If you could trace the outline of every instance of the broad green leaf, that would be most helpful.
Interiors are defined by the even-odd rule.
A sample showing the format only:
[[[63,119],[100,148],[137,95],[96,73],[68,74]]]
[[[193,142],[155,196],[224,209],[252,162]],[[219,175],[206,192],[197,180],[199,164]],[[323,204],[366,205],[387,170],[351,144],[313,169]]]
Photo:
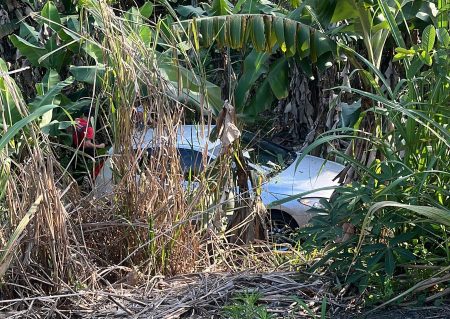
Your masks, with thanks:
[[[369,244],[362,246],[361,251],[362,252],[367,254],[379,251],[383,251],[383,253],[386,249],[386,244],[378,243],[374,243],[376,244]]]
[[[228,44],[229,43],[231,48],[236,49],[240,48],[242,47],[242,43],[245,36],[244,32],[245,30],[245,25],[243,29],[242,26],[242,22],[247,20],[241,18],[241,17],[234,15],[227,17],[227,29],[228,33],[227,37],[229,38]]]
[[[72,31],[76,33],[80,33],[80,23],[78,19],[74,17],[69,17],[67,21],[67,28]]]
[[[325,52],[327,53],[323,54],[318,58],[317,63],[317,67],[320,73],[321,72],[325,72],[326,70],[327,69],[333,66],[334,61],[334,57],[332,53],[330,52]]]
[[[369,259],[368,258],[367,266],[369,269],[373,267],[379,263],[381,259],[385,256],[386,248],[385,244],[384,246],[384,250],[382,251],[380,251],[375,254]]]
[[[130,28],[134,30],[137,26],[138,24],[142,24],[143,22],[141,14],[139,10],[135,7],[131,7],[130,9],[123,14],[123,17],[126,22],[127,25],[131,27]]]
[[[46,41],[45,46],[46,50],[47,50],[46,54],[39,58],[38,62],[42,64],[42,63],[46,63],[50,68],[54,68],[59,72],[70,63],[73,53],[67,49],[67,48],[57,44],[56,39],[56,35],[54,35]]]
[[[277,9],[274,4],[268,1],[254,0],[246,0],[244,4],[242,5],[241,9],[241,13],[246,14],[261,14],[274,15],[274,14],[277,10]]]
[[[208,20],[203,20],[199,21],[200,23],[200,30],[202,34],[202,42],[204,46],[209,48],[212,44],[214,40],[215,35],[214,32],[214,24],[213,20],[207,19]]]
[[[174,92],[181,92],[183,96],[172,94],[174,98],[183,102],[183,98],[188,98],[196,106],[209,108],[216,113],[223,107],[223,102],[221,98],[221,89],[216,85],[208,81],[202,81],[195,73],[188,69],[174,64],[171,60],[166,58],[161,55],[158,55],[159,59],[158,65],[163,76],[173,84]]]
[[[313,76],[312,64],[311,60],[308,58],[304,58],[297,62],[299,67],[302,71],[308,78],[312,78],[314,75]]]
[[[252,42],[255,49],[259,51],[265,51],[266,47],[265,34],[264,21],[262,16],[258,15],[256,16],[252,16],[252,21],[251,25],[253,29],[253,31],[251,34]],[[284,27],[283,29],[283,37],[284,35]],[[281,26],[283,26],[282,23]]]
[[[340,127],[351,127],[355,124],[358,119],[360,115],[361,103],[361,98],[350,105],[344,102],[341,102],[340,105],[342,110],[340,114]]]
[[[43,84],[44,83],[36,83],[35,86],[37,94],[38,95],[43,95],[45,94],[45,90]]]
[[[421,45],[422,49],[428,52],[430,52],[433,50],[436,36],[436,30],[433,25],[428,25],[424,30],[422,34],[422,41]]]
[[[39,44],[39,32],[36,31],[33,27],[29,25],[25,22],[22,22],[20,25],[19,36],[27,41],[32,44],[38,46]]]
[[[271,88],[274,94],[279,100],[287,97],[289,93],[289,84],[288,69],[289,67],[287,59],[284,57],[277,59],[277,61],[271,65],[267,78],[269,82]]]
[[[396,247],[393,249],[395,253],[399,254],[403,259],[407,261],[411,261],[417,259],[415,255],[410,251],[401,247]]]
[[[232,11],[233,14],[236,14],[240,12],[243,4],[244,4],[249,0],[238,0],[233,10]]]
[[[69,71],[73,75],[75,80],[93,85],[103,85],[103,78],[105,74],[106,70],[104,65],[99,64],[94,66],[70,66]]]
[[[193,39],[196,49],[200,43],[203,47],[209,46],[212,35],[209,21],[213,21],[213,33],[219,47],[230,46],[236,49],[241,48],[246,41],[251,40],[254,49],[261,51],[271,52],[277,42],[282,52],[285,52],[288,57],[295,55],[298,51],[299,58],[304,58],[309,55],[312,62],[317,62],[318,58],[324,55],[328,55],[320,61],[326,68],[330,66],[329,56],[336,54],[336,42],[332,40],[324,34],[304,24],[291,19],[275,16],[269,16],[260,14],[250,15],[238,14],[239,15],[211,17],[204,17],[183,22],[181,24],[185,24],[188,29],[188,35]]]
[[[232,13],[232,5],[229,1],[225,0],[213,0],[212,2],[211,9],[211,13],[213,16],[217,16],[228,15]]]
[[[141,25],[139,32],[139,36],[143,42],[147,47],[151,47],[152,45],[152,31],[149,26],[145,25],[143,25],[142,27]]]
[[[47,134],[51,136],[55,136],[55,137],[67,134],[63,131],[70,127],[74,125],[72,121],[59,121],[55,120],[53,121],[52,121],[47,125],[41,127],[41,131],[45,134]]]
[[[60,78],[58,73],[56,70],[52,69],[48,69],[45,75],[44,76],[42,81],[44,92],[45,93],[50,89],[52,88],[60,82]]]
[[[413,49],[409,49],[398,47],[399,48],[395,48],[395,52],[405,54],[403,55],[412,56],[417,52]]]
[[[430,55],[427,51],[422,51],[419,55],[419,57],[423,63],[429,66],[433,65],[432,64],[432,59]]]
[[[339,0],[341,1],[336,1],[336,5],[334,9],[334,12],[331,19],[331,22],[338,22],[343,20],[346,19],[358,18],[359,17],[357,7],[356,9],[355,1],[353,0]],[[326,2],[328,6],[332,7],[332,4],[330,2]]]
[[[440,43],[444,48],[448,48],[450,45],[450,37],[449,33],[446,29],[442,28],[440,28],[436,30],[438,40]]]
[[[31,64],[37,67],[42,66],[48,66],[48,61],[44,61],[41,63],[38,62],[40,58],[46,54],[47,50],[32,44],[25,40],[13,34],[13,35],[9,36],[10,40],[19,51],[23,55],[29,60]]]
[[[408,79],[411,79],[416,76],[416,77],[420,75],[420,71],[424,64],[422,60],[418,57],[416,57],[418,56],[414,57],[411,63],[409,68],[406,70],[406,74]]]
[[[314,34],[314,39],[313,39],[317,56],[318,57],[319,57],[327,52],[333,52],[334,50],[333,45],[334,45],[326,35],[319,31],[315,31]]]
[[[277,40],[278,45],[279,45],[282,52],[286,52],[287,48],[286,49],[285,34],[284,23],[284,19],[279,17],[277,17],[273,19],[273,26]]]
[[[200,7],[194,7],[191,5],[187,5],[185,6],[178,6],[175,10],[179,15],[185,18],[201,17],[202,16],[206,14],[206,11],[204,10]]]
[[[62,89],[63,89],[73,83],[73,79],[70,77],[65,80],[55,85],[46,93],[42,96],[40,96],[36,97],[34,101],[30,104],[30,108],[32,111],[37,110],[46,106],[47,105],[53,105],[54,103],[53,102],[57,95],[61,93]]]
[[[308,56],[309,56],[310,50],[310,32],[309,28],[303,25],[299,25],[297,29],[297,41],[298,47],[297,51],[300,58],[304,58]]]
[[[57,32],[62,28],[60,16],[57,9],[55,5],[52,1],[48,1],[44,6],[41,12],[43,23],[47,24],[52,29],[56,32]]]
[[[409,241],[418,235],[419,234],[415,231],[411,230],[410,231],[397,235],[389,241],[389,245],[392,247],[396,246],[399,244],[404,243]]]
[[[268,16],[264,16],[266,43],[267,47],[266,48],[267,52],[272,52],[272,50],[276,44],[277,43],[277,39],[273,25],[273,20],[272,16],[266,15]]]
[[[214,21],[214,32],[217,36],[217,41],[219,46],[222,47],[226,46],[226,42],[225,44],[226,38],[226,18],[224,17],[218,17],[213,19]]]
[[[408,56],[403,53],[396,53],[394,56],[393,60],[394,62],[397,61],[401,60],[407,57]]]
[[[6,22],[0,25],[0,40],[4,37],[9,35],[15,31],[19,26],[16,22]]]
[[[46,126],[51,122],[53,114],[53,110],[50,110],[48,111],[42,115],[41,119],[39,123],[39,127],[41,128]]]
[[[243,68],[243,72],[238,82],[234,93],[235,99],[235,106],[239,112],[243,108],[249,91],[252,86],[261,75],[267,72],[268,68],[267,69],[266,63],[269,57],[269,54],[252,50],[250,54],[245,58]]]
[[[154,7],[152,3],[149,1],[147,1],[146,3],[139,8],[140,14],[144,17],[148,19],[152,14],[153,12]]]
[[[394,273],[395,267],[395,262],[393,253],[391,248],[387,248],[386,250],[385,259],[385,268],[386,274],[392,277]]]
[[[384,30],[389,30],[389,23],[385,20],[373,26],[372,31],[374,33]]]
[[[291,57],[295,55],[296,54],[297,44],[297,33],[296,35],[297,28],[297,24],[295,21],[286,19],[284,22],[284,38],[286,46],[286,55],[287,57]]]
[[[82,47],[87,54],[93,58],[96,62],[100,63],[104,63],[104,53],[103,49],[96,43],[88,40],[84,43],[83,43]]]
[[[92,99],[90,98],[86,98],[80,99],[74,102],[70,100],[67,97],[67,101],[65,101],[64,96],[61,99],[60,107],[69,112],[70,113],[72,113],[80,111],[84,106],[92,104]],[[60,116],[60,118],[56,118],[62,121],[65,117],[66,116],[63,112]]]
[[[56,105],[46,105],[38,109],[37,109],[29,115],[25,117],[18,121],[7,130],[5,134],[1,137],[0,142],[0,151],[7,145],[8,145],[13,138],[17,135],[19,131],[27,125],[31,123],[39,117],[45,113],[59,106]]]
[[[245,120],[249,122],[255,121],[257,119],[257,115],[270,107],[274,99],[273,93],[272,93],[269,82],[266,80],[260,85],[256,91],[255,95],[248,105],[245,107],[239,115],[241,117]]]

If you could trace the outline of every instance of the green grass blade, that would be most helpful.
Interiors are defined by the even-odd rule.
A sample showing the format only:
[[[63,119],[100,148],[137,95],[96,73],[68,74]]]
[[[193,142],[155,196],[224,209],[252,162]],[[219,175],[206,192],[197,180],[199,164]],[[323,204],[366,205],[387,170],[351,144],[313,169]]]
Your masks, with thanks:
[[[0,278],[2,278],[7,270],[11,259],[11,254],[19,239],[24,230],[31,220],[37,210],[38,207],[44,196],[40,195],[32,205],[28,211],[19,223],[15,230],[8,241],[1,255],[0,260]]]
[[[450,211],[448,210],[427,206],[423,206],[404,204],[392,201],[382,201],[384,202],[379,202],[372,205],[367,213],[370,215],[381,209],[388,207],[393,207],[405,209],[427,218],[431,221],[436,223],[445,225],[450,227]]]
[[[0,140],[0,151],[10,142],[21,129],[32,122],[37,118],[41,116],[45,113],[59,106],[55,105],[47,105],[42,107],[41,107],[26,117],[20,120],[10,127]]]

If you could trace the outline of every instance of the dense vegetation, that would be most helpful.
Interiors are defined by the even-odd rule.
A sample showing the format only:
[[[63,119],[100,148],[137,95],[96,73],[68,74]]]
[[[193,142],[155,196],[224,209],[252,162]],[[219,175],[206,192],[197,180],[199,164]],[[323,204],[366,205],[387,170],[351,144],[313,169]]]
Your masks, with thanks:
[[[450,67],[449,2],[445,0],[429,1],[314,0],[296,1],[164,1],[111,1],[103,0],[19,1],[7,0],[0,5],[0,224],[0,274],[2,295],[12,297],[53,293],[68,288],[101,287],[122,278],[125,267],[150,275],[229,269],[230,262],[238,268],[264,269],[267,258],[300,269],[330,274],[336,284],[335,293],[356,295],[369,304],[405,301],[442,303],[450,291]],[[267,136],[302,151],[302,158],[311,153],[346,165],[331,201],[324,201],[309,225],[292,234],[292,253],[267,252],[270,243],[261,231],[268,210],[248,187],[260,187],[245,166],[238,138],[214,162],[196,175],[196,188],[183,187],[174,134],[182,123],[215,124],[227,131],[230,125],[268,131]],[[96,140],[113,147],[116,154],[114,195],[107,198],[96,198],[91,157],[71,145],[74,120],[86,105],[91,105],[96,128]],[[140,164],[143,154],[131,148],[136,106],[142,105],[145,121],[165,142],[144,166]],[[224,309],[230,318],[239,304]],[[256,312],[266,314],[249,295]],[[234,188],[239,196],[227,198],[228,190]],[[227,224],[223,218],[230,210],[233,216]],[[105,149],[97,151],[97,160],[105,156]]]

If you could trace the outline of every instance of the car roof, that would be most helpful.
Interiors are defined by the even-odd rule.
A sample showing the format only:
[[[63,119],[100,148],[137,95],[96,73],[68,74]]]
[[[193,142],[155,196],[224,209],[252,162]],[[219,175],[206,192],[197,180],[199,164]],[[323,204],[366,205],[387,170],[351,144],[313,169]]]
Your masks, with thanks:
[[[184,148],[197,148],[203,149],[207,144],[209,149],[213,149],[221,145],[219,139],[213,142],[209,141],[209,134],[215,126],[213,125],[209,126],[205,125],[204,126],[198,125],[179,125],[177,132],[177,146]],[[157,137],[161,140],[158,142],[154,136],[154,129],[150,128],[142,131],[136,131],[133,135],[133,148],[148,148],[159,144],[163,144],[169,139],[166,135]]]

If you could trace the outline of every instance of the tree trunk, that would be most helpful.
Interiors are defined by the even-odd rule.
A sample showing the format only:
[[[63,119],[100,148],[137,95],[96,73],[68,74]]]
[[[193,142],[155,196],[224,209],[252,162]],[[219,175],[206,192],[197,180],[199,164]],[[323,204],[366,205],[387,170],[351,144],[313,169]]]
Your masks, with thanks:
[[[309,79],[295,64],[292,70],[289,94],[288,98],[281,100],[275,110],[276,122],[276,127],[280,128],[282,138],[275,136],[276,141],[286,146],[292,147],[296,149],[301,149],[308,145],[312,142],[321,134],[334,126],[337,120],[335,110],[329,108],[334,97],[332,91],[327,90],[337,85],[339,79],[336,65],[328,69],[322,75],[314,68],[314,79]],[[327,146],[324,145],[313,151],[313,155],[322,156],[327,156]]]

